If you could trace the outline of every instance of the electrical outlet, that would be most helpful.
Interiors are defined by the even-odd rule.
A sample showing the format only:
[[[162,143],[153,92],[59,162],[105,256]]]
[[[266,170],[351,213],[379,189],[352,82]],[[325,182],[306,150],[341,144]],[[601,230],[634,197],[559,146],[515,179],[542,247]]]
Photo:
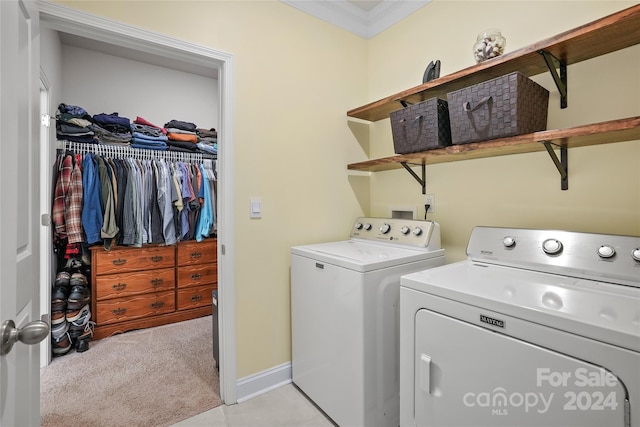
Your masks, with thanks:
[[[430,206],[428,210],[427,213],[434,213],[435,211],[435,195],[433,194],[426,194],[425,200],[425,204],[431,205]]]

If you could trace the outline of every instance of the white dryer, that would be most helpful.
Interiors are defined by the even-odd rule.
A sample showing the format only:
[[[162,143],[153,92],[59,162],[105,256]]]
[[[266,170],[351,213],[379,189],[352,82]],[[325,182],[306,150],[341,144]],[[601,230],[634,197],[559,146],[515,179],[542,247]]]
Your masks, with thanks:
[[[445,264],[444,251],[441,247],[439,224],[429,221],[371,218],[357,218],[349,240],[295,247],[291,248],[292,375],[294,384],[301,390],[338,425],[345,427],[397,427],[399,423],[399,299],[400,277],[405,274]]]
[[[403,276],[401,290],[401,426],[558,426],[639,427],[640,421],[640,238],[559,231],[477,227],[472,232],[467,250],[468,260]]]

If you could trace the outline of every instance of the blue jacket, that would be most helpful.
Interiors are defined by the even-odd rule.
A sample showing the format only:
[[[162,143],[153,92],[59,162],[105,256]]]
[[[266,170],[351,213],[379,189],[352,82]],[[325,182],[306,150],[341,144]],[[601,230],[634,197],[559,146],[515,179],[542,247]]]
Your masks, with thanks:
[[[101,202],[101,189],[97,162],[94,157],[94,154],[89,153],[84,156],[83,163],[82,179],[83,181],[83,200],[82,221],[88,245],[89,244],[94,244],[101,241],[101,230],[103,223],[103,216]]]

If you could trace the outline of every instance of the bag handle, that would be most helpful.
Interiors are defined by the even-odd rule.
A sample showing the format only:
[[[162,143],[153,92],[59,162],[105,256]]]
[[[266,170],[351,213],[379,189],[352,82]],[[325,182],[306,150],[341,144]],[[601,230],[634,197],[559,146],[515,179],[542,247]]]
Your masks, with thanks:
[[[419,126],[418,133],[414,141],[410,143],[407,139],[407,126],[406,124],[402,126],[403,132],[403,137],[405,142],[409,145],[415,145],[419,140],[420,139],[423,126],[422,127],[421,122],[424,117],[423,115],[419,115],[415,117],[410,126],[413,127],[415,124],[420,122]],[[401,119],[400,122],[402,123],[408,121],[405,119]]]
[[[475,107],[471,108],[471,103],[468,101],[463,103],[463,110],[466,112],[471,112],[475,111],[485,104],[486,104],[490,101],[492,101],[492,96],[487,96],[483,98],[482,98]]]

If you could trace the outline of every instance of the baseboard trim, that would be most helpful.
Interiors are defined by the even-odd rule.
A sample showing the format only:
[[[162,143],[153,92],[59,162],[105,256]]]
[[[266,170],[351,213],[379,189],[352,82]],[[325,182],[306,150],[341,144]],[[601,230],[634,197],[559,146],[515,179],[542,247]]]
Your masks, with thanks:
[[[237,402],[240,403],[280,387],[292,383],[291,361],[283,364],[249,376],[239,379],[237,382],[236,390]]]

